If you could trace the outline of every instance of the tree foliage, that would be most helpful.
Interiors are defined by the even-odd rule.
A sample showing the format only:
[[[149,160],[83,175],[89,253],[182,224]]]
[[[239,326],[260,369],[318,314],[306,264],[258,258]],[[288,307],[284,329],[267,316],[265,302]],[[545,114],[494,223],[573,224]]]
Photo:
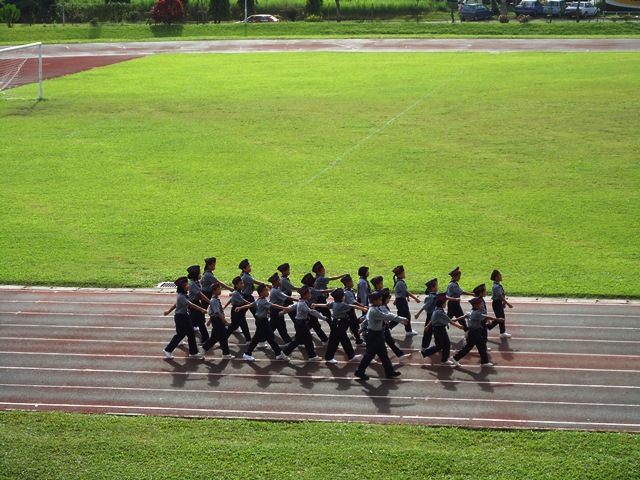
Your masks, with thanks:
[[[179,0],[158,0],[151,10],[150,14],[154,21],[170,25],[183,19],[185,15],[185,11],[182,2]]]
[[[0,6],[0,21],[5,21],[9,28],[13,27],[14,22],[20,18],[20,11],[15,5],[11,4],[8,4]]]
[[[229,20],[231,16],[230,5],[230,0],[210,0],[209,12],[215,23],[219,23],[224,20]]]
[[[321,9],[323,5],[323,0],[306,0],[305,10],[307,15],[312,15],[321,16]]]

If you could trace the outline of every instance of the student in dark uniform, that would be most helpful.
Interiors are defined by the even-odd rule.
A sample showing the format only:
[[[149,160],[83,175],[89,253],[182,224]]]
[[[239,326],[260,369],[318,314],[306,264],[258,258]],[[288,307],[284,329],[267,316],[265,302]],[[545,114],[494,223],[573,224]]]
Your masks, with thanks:
[[[349,313],[356,309],[365,312],[368,310],[354,303],[349,304],[345,300],[345,291],[339,287],[331,292],[334,302],[327,305],[332,311],[333,315],[330,324],[331,329],[326,352],[325,359],[329,364],[333,364],[337,363],[334,356],[340,342],[349,361],[362,357],[360,355],[356,355],[347,333],[350,323]]]
[[[270,312],[272,308],[285,311],[286,307],[274,304],[268,301],[269,291],[265,284],[259,284],[257,288],[258,298],[254,303],[235,308],[241,311],[252,307],[256,309],[256,314],[255,318],[256,324],[256,329],[252,339],[245,351],[243,358],[248,361],[253,361],[256,359],[251,355],[259,342],[267,342],[271,347],[276,355],[276,359],[288,361],[289,357],[283,353],[280,347],[276,342],[269,321]]]
[[[435,296],[433,313],[429,315],[429,321],[424,329],[432,328],[435,341],[435,346],[421,349],[421,355],[425,358],[441,351],[441,365],[454,365],[454,362],[449,358],[450,354],[450,340],[447,331],[449,324],[453,324],[456,327],[462,329],[463,327],[453,322],[447,315],[444,310],[447,299],[446,293]]]
[[[235,358],[229,351],[228,340],[228,333],[227,328],[232,325],[226,320],[219,297],[221,290],[221,284],[217,282],[211,286],[212,290],[212,294],[208,311],[210,317],[209,322],[212,327],[210,338],[200,347],[199,352],[203,355],[217,343],[219,343],[222,350],[222,358],[227,360]]]
[[[370,274],[368,266],[361,266],[358,271],[359,278],[357,284],[357,294],[356,299],[359,304],[365,307],[369,306],[368,305],[368,296],[371,292],[371,286],[368,280],[369,274]],[[364,314],[361,316],[364,317]]]
[[[216,257],[210,257],[204,259],[205,264],[204,271],[201,282],[202,293],[209,299],[211,299],[213,293],[213,289],[212,287],[215,283],[219,283],[221,287],[232,292],[233,288],[226,285],[217,279],[213,273],[216,267]]]
[[[177,289],[177,293],[176,302],[168,310],[164,312],[165,316],[170,314],[175,309],[174,320],[176,329],[176,333],[172,338],[163,351],[164,354],[169,360],[174,358],[172,353],[186,335],[188,341],[190,358],[204,358],[202,354],[198,351],[194,330],[188,314],[188,308],[199,309],[203,314],[207,311],[200,306],[190,302],[188,295],[189,287],[188,285],[189,281],[187,277],[180,277],[175,282]]]
[[[310,295],[309,304],[314,304],[318,303],[322,296],[332,291],[328,289],[320,290],[314,287],[315,283],[315,277],[310,272],[301,279],[302,286],[308,286]],[[322,328],[318,320],[314,315],[308,321],[309,326],[316,334],[322,343],[326,344],[328,337]],[[324,303],[326,303],[326,296]]]
[[[425,327],[422,341],[421,348],[425,349],[429,347],[432,339],[433,333],[432,325],[428,324],[436,306],[435,300],[438,295],[438,279],[434,278],[425,283],[426,287],[425,292],[426,296],[424,304],[416,314],[415,319],[419,318],[420,314],[424,311],[426,315]]]
[[[464,316],[464,313],[460,304],[461,295],[466,295],[473,296],[472,293],[464,291],[458,284],[462,274],[459,267],[457,267],[449,273],[451,280],[447,288],[446,292],[448,299],[448,308],[447,313],[450,318],[459,318]],[[460,322],[465,332],[468,330],[465,319],[463,318]]]
[[[512,306],[506,299],[504,290],[501,284],[502,279],[502,275],[498,270],[494,270],[491,275],[491,280],[493,281],[492,290],[492,306],[495,317],[505,320],[505,314],[504,307],[512,308]],[[506,330],[505,321],[497,323],[500,325],[500,338],[510,338],[511,336]],[[490,330],[496,325],[495,321],[489,328]]]
[[[409,305],[409,298],[413,298],[417,302],[419,302],[419,298],[414,295],[409,291],[405,281],[406,273],[403,266],[399,265],[392,270],[394,274],[394,283],[395,303],[398,315],[407,319],[408,321],[405,325],[405,332],[406,336],[412,336],[417,335],[417,332],[412,329],[411,322],[411,315]],[[390,326],[391,330],[398,324],[393,322]]]
[[[360,306],[358,307],[366,308],[365,306],[359,303],[356,299],[356,294],[353,290],[354,283],[352,277],[348,274],[341,279],[344,286],[344,302],[349,305]],[[359,327],[360,323],[354,309],[353,308],[348,311],[349,323],[349,327],[354,337],[356,345],[360,345],[364,343],[359,333]],[[366,310],[362,311],[366,313]]]
[[[298,288],[294,286],[290,280],[290,267],[289,263],[284,263],[277,267],[277,269],[280,273],[281,282],[282,284],[280,288],[283,293],[289,297],[293,297],[293,292],[298,290]],[[288,300],[284,302],[284,306],[289,306],[293,304],[294,301]],[[289,312],[289,316],[293,322],[295,319],[295,312]]]
[[[451,358],[456,367],[460,366],[459,360],[471,351],[475,345],[480,355],[482,367],[491,367],[494,365],[489,360],[487,353],[486,344],[483,333],[482,323],[490,320],[499,322],[500,320],[486,315],[481,312],[482,304],[482,299],[477,296],[468,301],[472,306],[472,311],[461,317],[451,319],[458,322],[463,318],[467,320],[468,335],[465,346]]]
[[[316,275],[313,287],[318,291],[322,292],[327,290],[332,291],[328,287],[329,282],[335,280],[342,279],[346,274],[330,277],[326,277],[326,269],[320,261],[317,261],[312,267],[312,272]],[[331,321],[331,309],[327,308],[320,308],[319,310],[323,315],[327,317],[329,322]],[[327,303],[327,296],[324,294],[320,294],[314,302],[320,304]]]
[[[481,284],[476,286],[473,290],[474,297],[480,298],[482,301],[480,310],[483,314],[487,315],[487,310],[486,303],[484,299],[487,295],[486,288],[486,284]],[[486,345],[488,340],[488,334],[489,326],[486,321],[482,321],[482,327],[483,335]],[[487,346],[487,352],[491,352],[491,348]]]
[[[256,284],[264,284],[271,288],[271,285],[266,282],[262,282],[252,277],[251,273],[252,267],[248,259],[245,259],[240,262],[239,267],[241,271],[240,276],[243,282],[243,287],[241,292],[243,297],[250,303],[254,302],[253,292],[254,292]],[[250,309],[255,318],[256,313],[254,306]]]
[[[209,300],[202,292],[200,281],[201,276],[200,265],[192,265],[187,269],[189,282],[189,298],[190,302],[202,308],[206,308],[209,304]],[[205,322],[205,316],[200,309],[197,309],[189,307],[189,314],[192,325],[200,331],[202,344],[209,339],[209,334]]]
[[[272,304],[285,307],[291,305],[296,299],[286,294],[282,289],[282,280],[276,272],[268,280],[273,286],[269,295],[269,300]],[[291,339],[290,335],[289,335],[284,317],[279,314],[281,309],[273,307],[270,312],[270,325],[273,332],[277,330],[284,343],[289,343]]]
[[[231,305],[231,325],[228,329],[228,337],[239,328],[248,344],[251,340],[251,334],[247,323],[245,310],[238,311],[236,307],[241,307],[253,302],[247,301],[241,293],[244,286],[241,276],[237,276],[232,281],[234,286],[234,290],[229,301]]]
[[[366,344],[366,349],[365,354],[355,372],[355,376],[363,380],[368,380],[369,376],[365,374],[367,368],[376,355],[382,363],[387,378],[395,378],[400,376],[400,372],[395,370],[388,356],[387,350],[384,337],[384,325],[391,321],[396,321],[402,323],[408,321],[403,317],[398,316],[386,311],[382,307],[382,293],[375,291],[369,295],[369,309],[361,327],[362,331],[365,332]]]
[[[409,353],[405,353],[397,344],[391,333],[390,323],[385,324],[384,332],[385,342],[387,346],[391,349],[398,359],[408,358],[411,354]],[[391,313],[389,306],[392,296],[390,290],[387,288],[383,288],[380,292],[382,295],[382,304],[381,308],[385,310],[386,312]]]
[[[322,314],[312,309],[312,305],[308,303],[311,297],[311,292],[309,287],[305,285],[298,290],[300,298],[297,304],[286,307],[288,311],[296,310],[296,318],[294,323],[295,329],[295,335],[290,343],[289,343],[281,350],[285,355],[289,356],[293,350],[302,344],[305,346],[310,361],[322,361],[321,357],[317,356],[310,331],[308,322],[310,317],[312,318],[326,320]]]

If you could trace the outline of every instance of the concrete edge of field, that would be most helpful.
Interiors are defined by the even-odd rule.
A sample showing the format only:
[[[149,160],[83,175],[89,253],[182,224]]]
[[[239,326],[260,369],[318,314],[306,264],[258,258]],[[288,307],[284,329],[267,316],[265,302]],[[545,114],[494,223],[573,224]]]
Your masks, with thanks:
[[[173,293],[176,289],[155,287],[147,288],[129,288],[125,287],[119,288],[80,287],[34,286],[12,285],[0,285],[0,291],[5,290],[10,290],[17,291],[22,290],[45,291],[94,292],[133,293],[148,293],[152,294],[165,293]],[[507,296],[510,301],[516,303],[547,303],[570,304],[633,305],[640,306],[640,299],[608,298],[573,298],[551,297],[533,296],[523,297]],[[223,296],[227,296],[228,292],[223,292]]]

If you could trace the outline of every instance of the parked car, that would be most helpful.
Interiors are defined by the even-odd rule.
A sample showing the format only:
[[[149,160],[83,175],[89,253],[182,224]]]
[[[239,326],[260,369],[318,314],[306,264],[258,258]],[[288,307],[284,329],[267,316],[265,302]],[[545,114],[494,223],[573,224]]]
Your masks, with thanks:
[[[264,14],[256,14],[247,17],[247,23],[262,23],[279,22],[278,18],[272,15]],[[245,22],[241,22],[239,23],[243,23]]]
[[[543,7],[543,14],[546,16],[557,16],[559,17],[565,14],[565,9],[566,11],[567,6],[564,0],[548,0],[546,4]]]
[[[470,20],[473,21],[485,19],[491,20],[492,14],[491,10],[482,4],[478,3],[472,4],[463,4],[459,11],[459,15],[460,21]]]
[[[596,16],[599,12],[599,8],[596,7],[593,3],[585,1],[578,2],[574,2],[568,5],[565,11],[565,16],[575,17],[578,12],[578,3],[579,5],[579,13],[581,18],[592,17]]]
[[[522,15],[526,15],[534,17],[543,14],[543,6],[541,2],[537,0],[523,0],[514,8],[516,16]]]

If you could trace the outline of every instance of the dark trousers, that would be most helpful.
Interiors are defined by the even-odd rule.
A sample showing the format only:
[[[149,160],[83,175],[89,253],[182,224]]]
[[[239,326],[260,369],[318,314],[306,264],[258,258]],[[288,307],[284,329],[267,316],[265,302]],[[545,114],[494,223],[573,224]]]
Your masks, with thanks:
[[[356,344],[359,345],[363,343],[362,339],[359,332],[360,323],[354,309],[350,310],[348,315],[349,323],[349,328],[354,336]]]
[[[211,335],[207,341],[203,343],[202,347],[205,351],[210,349],[217,343],[219,343],[222,350],[222,355],[227,355],[230,353],[228,343],[228,339],[229,333],[223,320],[216,316],[210,317],[212,328]]]
[[[492,300],[492,306],[495,318],[500,318],[505,319],[505,314],[504,305],[501,300]],[[500,326],[499,327],[500,333],[506,333],[506,327],[504,322],[492,322],[488,328],[490,329],[495,328],[496,324]]]
[[[189,312],[190,319],[193,326],[198,328],[201,335],[201,342],[206,342],[209,338],[209,334],[205,322],[205,314],[199,311],[194,309],[190,309]]]
[[[366,341],[366,350],[362,360],[361,361],[356,370],[356,375],[364,375],[367,368],[375,356],[377,355],[381,361],[387,377],[391,377],[395,370],[394,369],[387,352],[383,331],[370,331],[368,330],[365,335]]]
[[[423,356],[425,357],[430,356],[438,352],[442,352],[441,361],[444,362],[449,359],[450,351],[450,340],[448,335],[446,326],[438,326],[433,328],[433,334],[435,341],[435,346],[428,348],[423,351]]]
[[[340,343],[345,353],[349,359],[353,358],[355,354],[353,347],[347,333],[350,323],[348,318],[341,319],[335,319],[331,322],[331,326],[325,358],[327,360],[333,359],[338,347]]]
[[[268,319],[266,318],[256,318],[256,329],[253,337],[248,347],[245,352],[249,356],[256,347],[258,343],[266,341],[272,348],[276,355],[280,355],[282,351],[279,345],[275,342],[275,338]]]
[[[292,340],[288,333],[284,316],[280,316],[280,310],[274,308],[270,308],[270,327],[272,332],[277,331],[284,343],[288,343]]]
[[[384,338],[385,342],[397,357],[404,355],[404,353],[397,345],[391,333],[391,325],[385,325],[384,330]]]
[[[323,330],[318,319],[310,316],[308,320],[308,325],[316,334],[322,343],[329,341],[328,340],[328,338],[326,334]]]
[[[424,330],[421,346],[422,349],[429,347],[430,344],[433,336],[433,328],[431,325],[428,329]],[[425,322],[425,328],[431,319],[431,315],[427,313],[427,318]]]
[[[412,332],[411,319],[411,315],[409,306],[408,302],[406,298],[396,298],[395,303],[397,310],[397,315],[405,318],[410,321],[405,325],[405,332]],[[394,321],[390,323],[390,328],[392,329],[400,323]]]
[[[246,342],[251,342],[251,336],[247,322],[246,317],[246,309],[240,312],[236,312],[235,307],[232,307],[231,314],[231,325],[228,329],[228,333],[227,336],[230,336],[237,328],[241,328],[242,333],[245,338]]]
[[[448,303],[447,314],[450,319],[457,318],[464,316],[464,313],[461,306],[460,302],[456,301],[449,301]],[[459,324],[462,325],[465,332],[469,330],[466,323],[466,319],[462,319],[464,320],[460,320]]]
[[[174,318],[176,333],[165,348],[166,352],[172,352],[184,337],[186,336],[188,340],[189,350],[190,354],[197,354],[198,350],[195,336],[192,323],[191,322],[188,314],[176,314]]]
[[[309,327],[306,319],[304,320],[300,320],[296,319],[294,323],[295,330],[295,334],[291,342],[288,343],[281,351],[286,355],[288,355],[301,344],[305,345],[306,350],[310,359],[316,356],[315,348],[313,342]]]
[[[294,309],[293,311],[287,312],[291,321],[295,321],[296,310]],[[287,307],[293,305],[294,302],[291,300],[287,299],[286,301],[285,299],[284,306]]]
[[[482,329],[469,329],[466,343],[464,347],[454,355],[454,359],[458,361],[471,351],[474,346],[476,347],[480,355],[481,359],[481,363],[489,363],[486,344],[483,334]]]

